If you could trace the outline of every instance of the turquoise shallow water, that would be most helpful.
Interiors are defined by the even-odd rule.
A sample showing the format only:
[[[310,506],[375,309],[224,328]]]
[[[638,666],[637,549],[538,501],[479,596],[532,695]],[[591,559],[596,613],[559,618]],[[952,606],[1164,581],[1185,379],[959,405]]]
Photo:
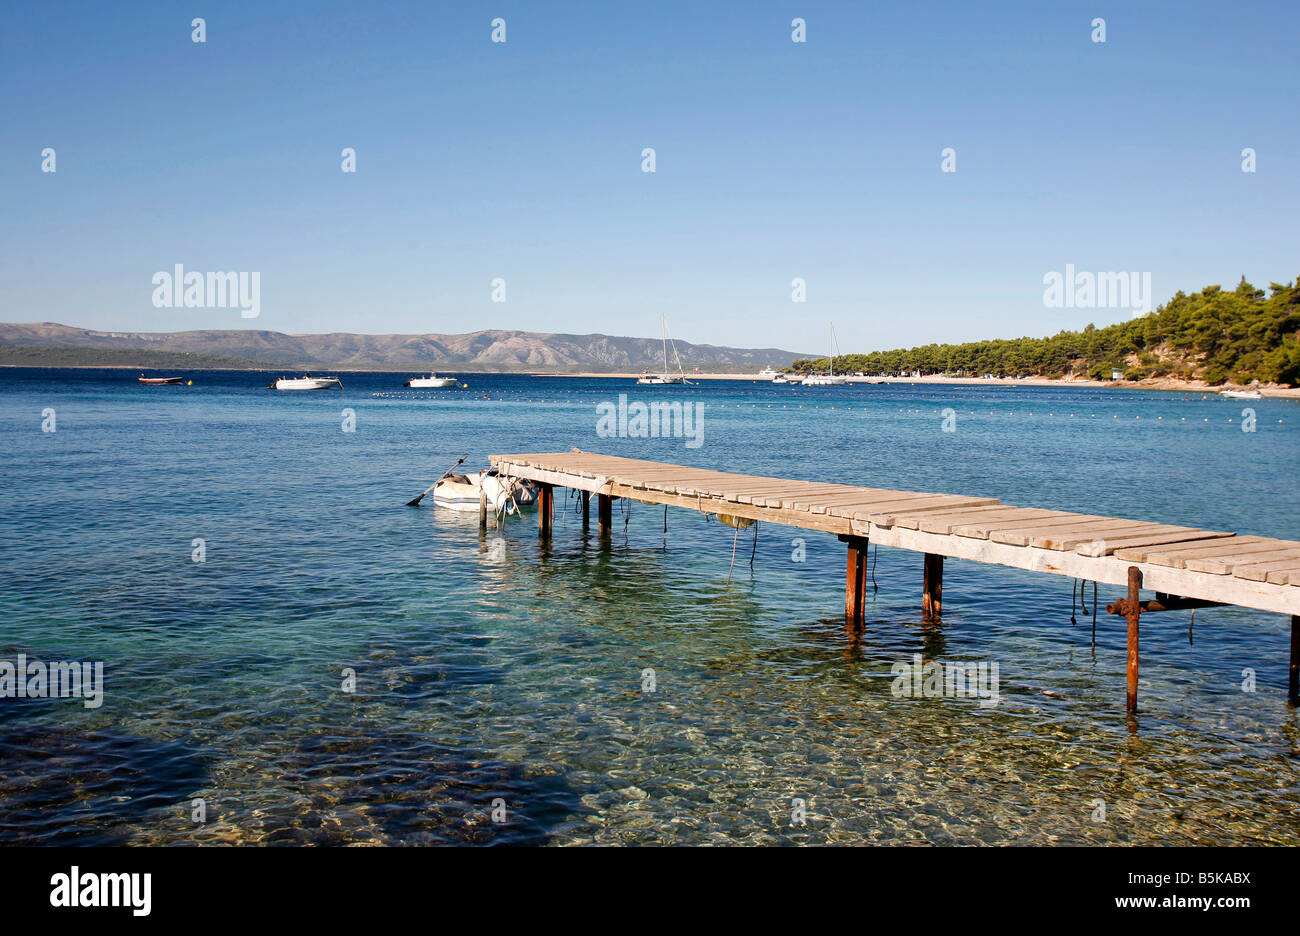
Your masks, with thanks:
[[[270,374],[199,372],[193,388],[138,388],[131,372],[6,369],[0,375],[4,508],[0,516],[0,659],[103,660],[106,698],[97,710],[73,700],[0,700],[0,841],[54,843],[1047,843],[1294,844],[1300,837],[1300,724],[1284,703],[1288,629],[1282,616],[1240,609],[1202,610],[1190,646],[1184,613],[1144,618],[1141,715],[1136,735],[1125,728],[1123,626],[1101,613],[1094,655],[1086,616],[1072,627],[1069,580],[949,560],[942,626],[919,622],[920,556],[881,549],[862,643],[848,647],[842,628],[844,553],[833,537],[761,524],[751,573],[751,530],[742,531],[734,575],[727,581],[734,530],[683,510],[639,506],[616,510],[612,548],[603,551],[561,496],[552,550],[539,554],[532,512],[481,539],[476,517],[402,505],[461,454],[581,449],[752,473],[995,496],[1014,503],[1297,537],[1300,403],[1279,400],[1229,401],[1199,394],[1028,388],[898,386],[787,388],[754,382],[712,382],[689,388],[637,388],[629,381],[470,376],[465,391],[402,391],[404,375],[342,374],[344,391],[293,395],[264,390]],[[898,699],[891,694],[891,665],[920,652],[935,660],[998,662],[1002,700],[990,709],[966,699]],[[625,393],[642,400],[681,399],[706,405],[703,443],[597,437],[595,406]],[[791,825],[794,799],[805,801],[807,825]],[[1257,432],[1240,431],[1245,406],[1255,409]],[[1240,691],[1245,668],[1257,671],[1257,692]],[[356,432],[341,431],[343,408],[356,411]],[[956,412],[956,432],[941,432],[945,406]],[[56,432],[40,431],[44,409],[55,410]],[[206,562],[191,561],[193,539],[205,540]],[[641,691],[644,669],[654,669],[656,692]],[[194,799],[206,803],[206,822],[192,821]],[[341,691],[345,670],[356,672],[355,692]]]

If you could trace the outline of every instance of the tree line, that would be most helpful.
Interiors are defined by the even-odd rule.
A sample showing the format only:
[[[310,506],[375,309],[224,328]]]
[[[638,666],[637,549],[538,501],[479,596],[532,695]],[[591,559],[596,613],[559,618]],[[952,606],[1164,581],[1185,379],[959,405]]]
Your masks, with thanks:
[[[1254,287],[1243,278],[1235,290],[1227,292],[1215,284],[1190,295],[1180,291],[1151,315],[1099,328],[1091,323],[1081,331],[1062,331],[1050,337],[989,340],[959,344],[931,344],[913,348],[834,356],[834,369],[838,374],[859,372],[869,375],[932,375],[1017,377],[1021,376],[1110,378],[1116,369],[1128,380],[1156,377],[1202,379],[1212,384],[1263,382],[1285,384],[1300,384],[1300,279],[1288,284],[1271,283],[1267,293]],[[829,358],[795,360],[790,369],[802,373],[828,370]]]

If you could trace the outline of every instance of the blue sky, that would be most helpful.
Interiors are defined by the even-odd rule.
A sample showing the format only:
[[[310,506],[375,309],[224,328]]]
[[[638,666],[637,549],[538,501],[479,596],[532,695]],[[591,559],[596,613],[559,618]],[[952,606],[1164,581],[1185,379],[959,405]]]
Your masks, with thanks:
[[[843,352],[1054,331],[1129,319],[1128,309],[1045,309],[1042,278],[1048,271],[1150,271],[1156,300],[1213,282],[1290,280],[1300,273],[1296,220],[1300,189],[1300,7],[1293,3],[817,3],[225,3],[9,3],[0,40],[0,318],[116,329],[262,328],[288,332],[460,332],[488,328],[656,336],[662,311],[675,337],[690,341],[822,351],[831,319]],[[261,272],[261,316],[248,321],[229,308],[155,309],[151,276],[180,262],[188,270]],[[206,18],[207,43],[191,42],[191,18]],[[341,172],[341,148],[356,148],[357,173]],[[490,42],[492,18],[507,20],[507,43]],[[807,280],[807,303],[790,302],[792,278]],[[57,173],[41,173],[42,148],[56,149]],[[807,43],[790,41],[792,18],[807,21]],[[956,149],[956,173],[940,172],[942,148]],[[506,278],[507,302],[491,302],[492,278]],[[657,172],[641,172],[642,148],[655,147]],[[1244,147],[1257,150],[1257,172],[1240,171]],[[1106,18],[1106,43],[1093,43],[1091,20]]]

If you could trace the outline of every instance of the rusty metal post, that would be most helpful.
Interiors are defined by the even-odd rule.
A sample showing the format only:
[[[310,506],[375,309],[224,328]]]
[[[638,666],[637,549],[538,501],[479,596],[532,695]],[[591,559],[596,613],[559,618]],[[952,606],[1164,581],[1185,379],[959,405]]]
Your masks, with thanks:
[[[845,624],[855,634],[861,632],[864,620],[866,561],[865,547],[860,548],[860,541],[849,538],[846,542],[847,548],[847,558],[845,604]]]
[[[923,572],[923,620],[927,622],[933,622],[941,620],[943,564],[943,555],[926,553],[924,557]]]
[[[1288,702],[1293,706],[1300,705],[1300,615],[1291,615],[1291,622],[1290,663],[1288,690]]]
[[[553,520],[554,490],[553,485],[546,483],[539,483],[538,508],[539,540],[544,543],[550,543]]]
[[[584,531],[589,528],[590,508],[590,492],[586,491],[580,491],[582,522]]]
[[[598,494],[598,526],[600,535],[609,535],[612,527],[612,496],[605,494]]]
[[[1126,707],[1128,713],[1131,717],[1137,713],[1137,700],[1139,669],[1139,623],[1141,612],[1140,592],[1142,581],[1142,575],[1138,566],[1130,566],[1128,570],[1128,593],[1124,608],[1127,621],[1127,693]]]

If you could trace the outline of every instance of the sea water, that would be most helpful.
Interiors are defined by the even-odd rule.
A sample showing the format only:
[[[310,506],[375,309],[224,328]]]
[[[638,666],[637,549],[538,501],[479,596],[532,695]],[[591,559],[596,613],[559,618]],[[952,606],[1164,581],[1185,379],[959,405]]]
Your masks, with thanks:
[[[1284,616],[1230,607],[1144,616],[1139,719],[1124,719],[1125,626],[1103,610],[1120,589],[1101,586],[1094,648],[1090,585],[1079,608],[1069,579],[949,559],[941,625],[920,621],[921,555],[873,548],[864,635],[850,644],[843,628],[844,547],[831,535],[760,523],[740,531],[691,511],[617,502],[609,548],[582,527],[575,499],[558,489],[552,547],[540,550],[533,510],[480,535],[477,515],[403,506],[462,455],[475,470],[493,453],[583,450],[761,475],[995,497],[1011,503],[1295,538],[1300,517],[1300,402],[1228,400],[1199,392],[908,384],[807,388],[741,380],[640,388],[631,380],[462,375],[466,388],[411,392],[400,385],[411,374],[341,373],[343,391],[275,393],[271,373],[190,371],[193,387],[142,388],[131,371],[7,368],[0,371],[2,506],[0,513],[0,658],[103,664],[102,704],[71,698],[0,698],[0,841],[40,843],[578,843],[1293,844],[1300,840],[1300,723],[1285,703],[1289,626]],[[702,421],[699,442],[598,433],[599,411],[623,395],[635,402],[688,402]],[[894,693],[894,667],[923,659],[997,667],[998,700]]]

